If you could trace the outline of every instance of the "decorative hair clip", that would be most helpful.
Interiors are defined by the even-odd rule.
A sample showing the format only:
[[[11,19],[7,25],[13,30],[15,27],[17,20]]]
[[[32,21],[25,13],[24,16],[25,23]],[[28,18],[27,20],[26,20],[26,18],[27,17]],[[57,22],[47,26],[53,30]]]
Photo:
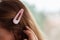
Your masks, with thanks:
[[[18,24],[20,21],[24,11],[24,9],[23,9],[19,10],[19,11],[15,17],[14,16],[13,22],[14,24]]]

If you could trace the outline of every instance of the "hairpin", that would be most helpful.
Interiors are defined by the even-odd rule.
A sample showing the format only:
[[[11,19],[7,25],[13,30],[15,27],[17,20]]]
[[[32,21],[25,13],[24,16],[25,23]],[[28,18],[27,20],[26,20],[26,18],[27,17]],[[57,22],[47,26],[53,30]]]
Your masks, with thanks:
[[[20,21],[24,11],[24,9],[23,9],[19,10],[19,11],[15,17],[14,16],[13,22],[14,24],[18,24]]]

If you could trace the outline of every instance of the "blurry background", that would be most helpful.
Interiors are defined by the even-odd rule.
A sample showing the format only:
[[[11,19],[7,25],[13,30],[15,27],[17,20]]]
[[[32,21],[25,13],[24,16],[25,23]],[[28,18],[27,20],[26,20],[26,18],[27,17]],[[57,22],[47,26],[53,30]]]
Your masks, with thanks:
[[[40,28],[44,33],[47,37],[48,39],[49,40],[60,40],[60,0],[21,0],[26,6],[27,4],[27,6],[33,14],[33,15],[35,18],[37,22],[40,27]]]

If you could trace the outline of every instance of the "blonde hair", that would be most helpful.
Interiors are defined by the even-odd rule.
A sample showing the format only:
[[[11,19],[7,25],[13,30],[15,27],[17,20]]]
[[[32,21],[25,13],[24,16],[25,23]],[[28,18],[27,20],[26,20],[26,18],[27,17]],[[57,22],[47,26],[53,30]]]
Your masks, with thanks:
[[[20,33],[20,31],[23,33],[22,30],[24,30],[25,29],[25,26],[29,26],[34,32],[38,38],[38,40],[44,40],[43,36],[42,36],[42,33],[41,31],[37,25],[33,17],[31,12],[28,9],[23,3],[19,1],[17,2],[17,1],[4,1],[0,3],[0,22],[2,22],[3,24],[8,25],[8,26],[5,27],[2,27],[2,28],[6,28],[7,30],[12,31],[15,35],[16,40],[21,40],[19,39],[19,35],[16,35]],[[15,25],[12,23],[12,20],[18,12],[22,8],[24,9],[24,12],[20,22],[19,22],[19,24]],[[23,34],[22,35],[23,35]]]

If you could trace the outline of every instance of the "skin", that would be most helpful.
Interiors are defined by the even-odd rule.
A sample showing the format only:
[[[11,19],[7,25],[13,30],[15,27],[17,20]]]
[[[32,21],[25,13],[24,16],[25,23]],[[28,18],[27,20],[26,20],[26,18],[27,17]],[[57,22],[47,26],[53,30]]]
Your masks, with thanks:
[[[28,29],[23,31],[27,34],[25,35],[28,35],[29,39],[28,40],[38,40],[38,39],[34,32],[27,26],[25,27]],[[26,40],[28,39],[24,39]]]
[[[9,32],[5,29],[0,28],[0,40],[14,40],[13,37],[12,33]]]
[[[6,30],[6,29],[0,28],[0,40],[14,40],[13,36],[14,35]],[[26,25],[27,30],[24,30],[24,32],[28,37],[30,39],[23,39],[26,40],[38,40],[38,39],[34,32],[27,26]]]

